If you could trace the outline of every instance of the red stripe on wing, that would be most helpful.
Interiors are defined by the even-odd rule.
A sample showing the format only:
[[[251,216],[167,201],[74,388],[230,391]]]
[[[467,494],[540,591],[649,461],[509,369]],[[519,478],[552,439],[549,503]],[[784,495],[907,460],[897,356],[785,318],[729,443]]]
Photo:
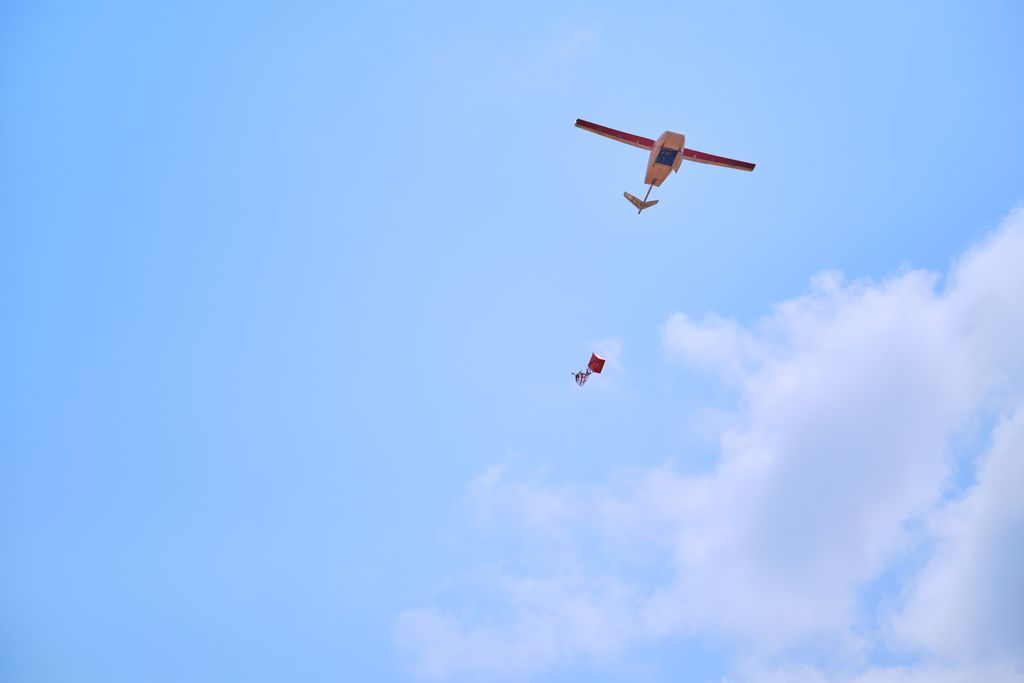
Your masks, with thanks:
[[[754,170],[756,164],[727,158],[702,152],[689,148],[685,148],[683,152],[684,158],[691,161],[708,164],[721,166],[739,170],[750,171]]]
[[[589,122],[581,119],[576,119],[575,126],[615,140],[641,148],[650,150],[654,145],[654,140],[640,136],[612,129],[602,125]]]

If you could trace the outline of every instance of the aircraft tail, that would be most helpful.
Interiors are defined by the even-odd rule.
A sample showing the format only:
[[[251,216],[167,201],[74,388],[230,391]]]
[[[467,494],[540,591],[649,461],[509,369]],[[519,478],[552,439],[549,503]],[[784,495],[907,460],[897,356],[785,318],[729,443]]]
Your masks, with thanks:
[[[625,198],[638,209],[638,213],[657,204],[659,200],[643,201],[627,192],[623,192]]]

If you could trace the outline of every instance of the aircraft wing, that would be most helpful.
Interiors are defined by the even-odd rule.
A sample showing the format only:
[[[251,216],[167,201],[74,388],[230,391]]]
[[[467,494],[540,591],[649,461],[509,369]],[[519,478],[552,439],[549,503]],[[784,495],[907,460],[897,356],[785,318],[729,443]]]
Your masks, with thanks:
[[[684,148],[683,155],[685,160],[747,171],[753,171],[756,164],[723,157],[702,152],[688,148]]]
[[[655,141],[651,139],[620,131],[580,119],[577,119],[575,123],[576,127],[637,147],[649,150],[653,148]]]

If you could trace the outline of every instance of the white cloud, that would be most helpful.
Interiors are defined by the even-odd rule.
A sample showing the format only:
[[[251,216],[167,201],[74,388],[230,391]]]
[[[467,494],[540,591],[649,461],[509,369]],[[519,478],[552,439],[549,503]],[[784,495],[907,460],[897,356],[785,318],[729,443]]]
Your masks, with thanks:
[[[926,664],[913,666],[870,667],[863,671],[853,673],[827,674],[813,667],[805,666],[786,667],[765,671],[753,670],[734,677],[727,677],[721,683],[1005,683],[1020,683],[1024,678],[1024,672],[1019,668],[1004,665],[940,666]]]
[[[620,474],[604,488],[548,487],[540,480],[519,480],[500,469],[488,471],[473,485],[477,510],[518,522],[539,540],[555,535],[579,548],[564,565],[537,576],[504,577],[494,588],[508,609],[502,618],[430,609],[407,610],[399,619],[399,644],[418,673],[438,677],[532,672],[568,661],[615,655],[635,644],[673,636],[712,636],[741,646],[750,662],[783,662],[739,673],[737,681],[803,680],[858,683],[981,680],[1024,680],[1024,502],[1024,401],[1024,213],[1016,212],[994,234],[962,257],[941,289],[936,273],[904,270],[881,282],[845,282],[832,272],[816,277],[807,295],[782,303],[750,329],[712,314],[697,322],[678,312],[662,328],[666,356],[718,376],[736,392],[736,408],[721,429],[719,463],[703,476],[683,476],[668,466]],[[935,547],[934,557],[904,587],[904,595],[881,626],[859,601],[862,589],[912,549]],[[979,455],[976,485],[951,497],[951,443],[961,432],[1004,414],[987,452]],[[871,667],[870,650],[882,641],[915,654],[917,665],[902,667]],[[800,665],[797,653],[809,651],[836,666],[822,670]],[[907,529],[916,523],[926,531],[915,537]]]
[[[474,520],[479,526],[486,527],[490,525],[495,515],[513,509],[518,511],[516,522],[532,531],[551,534],[567,526],[576,511],[568,493],[563,490],[550,490],[527,481],[510,481],[507,476],[507,465],[495,465],[486,469],[470,486],[470,501],[474,509]]]
[[[398,646],[409,655],[410,669],[424,678],[445,678],[454,675],[467,675],[471,678],[521,675],[559,664],[572,656],[601,659],[616,654],[632,640],[632,621],[636,610],[634,589],[617,579],[568,574],[560,577],[499,577],[495,588],[512,610],[505,620],[494,623],[484,619],[457,618],[433,609],[409,609],[400,615],[395,629]]]
[[[669,354],[679,361],[695,369],[711,371],[731,380],[739,380],[748,369],[763,353],[757,340],[732,320],[723,319],[712,313],[706,315],[701,323],[695,322],[683,313],[675,313],[669,317],[662,330],[664,345]]]
[[[1024,648],[1024,484],[1024,408],[997,426],[991,448],[981,464],[977,482],[961,500],[956,501],[936,516],[933,522],[939,549],[914,585],[910,586],[906,608],[894,616],[894,633],[904,642],[945,658],[993,660],[1014,659],[1021,661]]]

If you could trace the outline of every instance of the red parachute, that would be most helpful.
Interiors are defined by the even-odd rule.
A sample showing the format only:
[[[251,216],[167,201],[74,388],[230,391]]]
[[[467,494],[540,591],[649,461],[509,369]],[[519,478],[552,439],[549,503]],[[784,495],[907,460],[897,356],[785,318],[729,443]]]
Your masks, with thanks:
[[[586,382],[591,373],[601,373],[605,364],[605,359],[593,353],[586,369],[573,373],[576,383],[582,387]]]

